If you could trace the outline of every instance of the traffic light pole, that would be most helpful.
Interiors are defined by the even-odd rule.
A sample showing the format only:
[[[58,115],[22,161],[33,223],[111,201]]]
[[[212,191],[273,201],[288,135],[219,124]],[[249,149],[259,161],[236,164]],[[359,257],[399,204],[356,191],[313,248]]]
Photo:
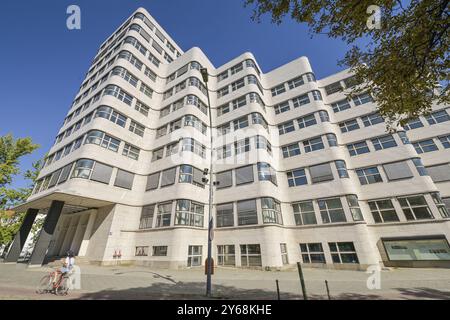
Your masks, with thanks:
[[[213,139],[212,118],[212,114],[211,109],[209,92],[208,85],[208,74],[206,68],[202,68],[201,73],[206,86],[208,106],[209,119],[210,135],[210,157],[209,180],[209,199],[208,222],[208,240],[207,265],[206,294],[208,297],[211,296],[211,289],[212,285],[211,281],[212,265],[212,237],[213,221],[212,217],[213,201]]]

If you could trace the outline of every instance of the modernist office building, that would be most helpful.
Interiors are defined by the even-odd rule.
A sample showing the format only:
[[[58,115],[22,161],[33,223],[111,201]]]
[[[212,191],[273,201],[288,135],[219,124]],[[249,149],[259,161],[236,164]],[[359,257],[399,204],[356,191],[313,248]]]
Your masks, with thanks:
[[[376,111],[376,104],[371,96],[363,93],[350,98],[346,95],[356,82],[348,70],[317,80],[307,57],[302,57],[264,74],[251,53],[245,53],[216,68],[198,47],[183,52],[146,10],[140,8],[101,45],[49,153],[32,196],[17,210],[27,210],[27,217],[7,257],[7,261],[16,261],[35,215],[39,212],[47,214],[44,226],[30,260],[30,265],[38,265],[69,250],[89,262],[107,264],[119,261],[162,267],[190,267],[204,264],[207,248],[208,186],[203,180],[203,169],[208,168],[212,147],[215,179],[213,204],[214,229],[213,254],[216,265],[224,266],[281,268],[298,262],[334,268],[363,268],[373,264],[388,266],[449,266],[450,204],[450,107],[437,104],[430,115],[418,118],[396,132],[387,132],[383,118]],[[208,108],[207,89],[200,73],[200,68],[207,68],[211,110]],[[209,112],[212,112],[213,146],[209,134]]]

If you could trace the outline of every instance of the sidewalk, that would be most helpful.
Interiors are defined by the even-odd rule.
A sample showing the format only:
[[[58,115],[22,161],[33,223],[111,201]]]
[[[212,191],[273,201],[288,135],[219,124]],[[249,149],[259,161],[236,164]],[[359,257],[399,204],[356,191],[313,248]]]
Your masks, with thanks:
[[[82,264],[81,290],[71,291],[68,297],[56,297],[52,295],[38,295],[34,293],[36,285],[49,268],[28,268],[23,264],[0,264],[0,299],[194,299],[204,299],[205,285],[205,276],[202,268],[183,270],[160,270],[142,267],[119,266],[111,267],[102,267]],[[307,292],[310,299],[327,299],[324,280],[328,280],[332,299],[450,299],[450,269],[394,269],[381,272],[381,289],[369,290],[366,284],[369,274],[359,271],[344,271],[320,269],[305,269],[304,274]],[[277,299],[275,280],[279,280],[281,299],[302,299],[301,290],[297,271],[261,271],[227,268],[217,268],[213,278],[213,294],[215,299]]]

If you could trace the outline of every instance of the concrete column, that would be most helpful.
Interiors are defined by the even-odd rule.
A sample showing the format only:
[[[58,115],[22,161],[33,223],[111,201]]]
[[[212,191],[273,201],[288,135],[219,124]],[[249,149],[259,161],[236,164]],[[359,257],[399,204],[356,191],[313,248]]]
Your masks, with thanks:
[[[24,218],[24,220],[19,230],[14,237],[13,242],[5,259],[4,258],[4,262],[17,262],[17,261],[24,246],[35,219],[38,213],[39,209],[28,209]]]
[[[65,256],[67,251],[69,250],[73,239],[75,234],[76,228],[78,224],[80,218],[76,216],[72,216],[63,244],[61,249],[59,253],[59,255]]]
[[[61,214],[64,206],[64,202],[56,200],[52,202],[44,222],[44,224],[40,233],[31,257],[29,264],[31,266],[41,266],[44,262],[48,249],[49,245],[54,233],[57,224]]]
[[[92,210],[92,211],[89,216],[89,218],[83,237],[81,244],[79,249],[78,256],[85,256],[86,254],[89,243],[90,238],[92,234],[93,229],[97,214],[97,210]]]
[[[85,215],[80,215],[78,222],[72,242],[70,246],[70,250],[75,254],[73,255],[77,255],[79,247],[80,243],[81,245],[82,237],[83,237],[87,222],[86,220],[87,216]]]

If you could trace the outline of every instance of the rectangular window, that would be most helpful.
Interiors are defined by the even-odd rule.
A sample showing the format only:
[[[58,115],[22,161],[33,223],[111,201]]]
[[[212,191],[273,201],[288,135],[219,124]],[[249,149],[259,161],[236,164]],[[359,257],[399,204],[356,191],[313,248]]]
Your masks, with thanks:
[[[247,225],[258,224],[257,213],[256,201],[257,200],[253,199],[252,200],[248,200],[238,201],[237,203],[237,207],[238,225]]]
[[[188,267],[201,266],[202,262],[202,246],[189,246],[188,249],[188,258],[187,265]]]
[[[433,139],[425,139],[427,140],[417,141],[419,142],[414,142],[413,145],[416,150],[416,151],[418,154],[435,151],[439,149],[438,148]]]
[[[432,125],[439,123],[445,122],[450,120],[450,115],[445,111],[447,110],[440,110],[438,111],[432,112],[431,114],[426,116],[426,119],[429,124]]]
[[[216,180],[218,184],[216,188],[219,189],[220,189],[232,186],[232,170],[228,170],[228,171],[221,172],[216,174]]]
[[[235,91],[243,87],[244,87],[245,83],[244,78],[243,78],[241,79],[240,79],[232,83],[231,82],[231,87],[232,91]]]
[[[390,261],[432,261],[437,260],[446,261],[450,260],[450,248],[448,242],[445,238],[440,238],[421,239],[397,239],[383,240],[383,244]]]
[[[168,203],[164,203],[158,204],[157,209],[156,223],[155,228],[164,227],[170,226],[171,221],[172,203],[173,202],[166,202]]]
[[[449,147],[450,149],[450,135],[445,135],[447,136],[440,136],[439,139],[444,148],[448,149]]]
[[[216,207],[216,226],[217,228],[224,227],[234,226],[234,214],[233,203],[227,203],[225,204],[218,204]]]
[[[299,144],[297,143],[295,143],[290,145],[284,146],[282,148],[283,157],[286,158],[298,155],[301,153],[300,150]]]
[[[302,76],[297,77],[289,81],[288,82],[288,86],[290,90],[291,90],[304,84],[304,81]]]
[[[448,211],[445,204],[443,201],[440,196],[439,192],[434,192],[432,193],[431,194],[432,198],[440,213],[443,218],[449,218],[450,216],[449,209]]]
[[[276,200],[273,198],[267,197],[263,197],[265,198],[261,198],[262,214],[263,219],[263,223],[283,224],[282,216],[280,202]]]
[[[358,197],[355,195],[347,195],[346,197],[347,201],[350,211],[353,221],[362,221],[364,220],[359,204]]]
[[[378,113],[374,113],[369,115],[361,117],[361,121],[362,120],[365,127],[371,126],[380,123],[384,123],[384,120],[382,116]]]
[[[175,225],[185,225],[197,227],[203,227],[204,223],[204,205],[190,200],[183,199],[181,200],[177,200],[175,216]]]
[[[162,187],[174,184],[175,182],[176,175],[176,171],[177,167],[172,167],[174,168],[167,169],[161,172],[161,186]]]
[[[253,165],[249,165],[249,166],[242,167],[235,169],[236,185],[239,185],[253,182],[254,180],[253,169]]]
[[[152,256],[167,256],[167,252],[168,248],[167,246],[153,246],[152,249]]]
[[[278,125],[279,135],[281,135],[294,131],[295,129],[293,121],[289,121],[282,124]]]
[[[135,107],[135,111],[136,110],[142,114],[146,116],[148,116],[148,115],[150,108],[141,102],[140,101],[136,101]]]
[[[277,185],[276,172],[268,163],[259,162],[257,165],[258,175],[259,181],[270,181],[275,185]]]
[[[148,252],[149,248],[148,246],[136,246],[135,255],[136,256],[148,256]]]
[[[370,168],[356,169],[356,171],[361,185],[371,184],[379,182],[383,182],[382,178],[377,167],[368,167]]]
[[[450,166],[449,162],[444,164],[437,165],[426,167],[427,171],[433,181],[433,182],[437,183],[446,181],[450,181]]]
[[[109,184],[112,175],[113,167],[97,162],[96,162],[91,176],[90,178],[91,180],[107,184]]]
[[[285,265],[289,264],[288,254],[287,249],[287,247],[286,243],[280,243],[280,248],[281,254],[282,264]]]
[[[154,150],[152,153],[152,162],[162,159],[164,155],[164,148],[159,148],[161,149]]]
[[[258,244],[246,244],[244,245],[240,245],[241,257],[241,266],[243,267],[262,266],[261,252],[260,245]]]
[[[359,263],[356,251],[353,242],[331,242],[333,243],[328,243],[330,250],[333,262],[334,263],[352,263],[357,264]]]
[[[126,143],[123,150],[122,155],[134,160],[138,160],[139,159],[140,149],[131,145],[127,143]]]
[[[413,174],[410,169],[406,161],[401,161],[399,162],[391,163],[387,164],[383,164],[383,168],[389,181],[390,181],[409,178],[413,177]]]
[[[115,186],[131,190],[132,188],[134,178],[134,174],[120,169],[118,169],[114,185]]]
[[[387,135],[385,136],[379,137],[371,139],[373,145],[375,149],[376,150],[380,150],[398,146],[393,136],[391,135]]]
[[[347,222],[340,198],[332,198],[330,199],[318,199],[318,203],[320,210],[322,221],[324,224],[329,223]]]
[[[324,163],[326,164],[322,164],[309,167],[309,171],[311,178],[312,183],[317,183],[326,181],[330,181],[334,179],[330,164],[331,163]]]
[[[230,72],[232,76],[233,75],[243,70],[243,64],[242,62],[230,68]]]
[[[293,104],[294,108],[301,107],[299,106],[305,105],[311,102],[308,95],[306,94],[303,95],[299,96],[292,99]]]
[[[152,205],[144,206],[142,209],[141,213],[139,229],[145,229],[152,228],[153,224],[153,220],[154,214],[155,205],[154,204]]]
[[[358,95],[353,98],[353,101],[355,104],[357,106],[371,102],[373,102],[373,100],[372,96],[368,93],[364,93],[359,95]]]
[[[302,117],[297,119],[298,124],[300,129],[303,128],[317,124],[317,122],[314,114],[310,114],[310,115]]]
[[[322,149],[324,149],[324,145],[322,139],[322,137],[319,137],[303,141],[303,143],[305,150],[306,153]]]
[[[284,83],[281,84],[271,89],[271,92],[273,97],[283,93],[287,90],[286,89]]]
[[[424,196],[414,196],[397,198],[401,206],[407,220],[413,220],[432,219],[434,218],[429,208]]]
[[[339,81],[325,86],[324,90],[325,89],[327,95],[330,95],[334,93],[339,92],[343,90],[343,88],[340,82]]]
[[[313,225],[317,224],[317,222],[314,208],[313,203],[312,201],[302,201],[304,202],[294,203],[293,205],[294,217],[296,225]]]
[[[321,243],[300,243],[300,249],[303,262],[304,263],[326,263],[326,261],[322,245]]]
[[[217,248],[217,264],[221,266],[235,266],[235,246],[233,245],[218,245]]]
[[[233,110],[234,109],[236,109],[242,107],[246,105],[246,96],[242,96],[242,97],[236,99],[232,101]]]
[[[249,123],[248,122],[248,116],[244,116],[246,117],[242,117],[233,121],[234,131],[247,127],[248,127]]]
[[[368,201],[369,206],[375,223],[396,222],[400,221],[395,209],[390,199],[381,199],[383,200]]]
[[[275,114],[278,114],[286,112],[290,110],[289,102],[287,101],[284,102],[274,106]]]
[[[235,150],[235,155],[238,155],[250,151],[250,139],[248,138],[246,138],[235,142],[234,144]]]
[[[346,110],[351,108],[349,101],[346,99],[342,99],[344,100],[341,100],[331,104],[333,111],[336,113]]]
[[[304,185],[308,183],[305,171],[305,169],[294,169],[296,170],[289,171],[285,174],[287,174],[288,183],[289,187],[299,186],[300,185]]]
[[[339,124],[340,129],[342,133],[344,133],[359,129],[360,128],[358,123],[356,119],[352,119]]]
[[[347,146],[350,156],[355,156],[360,154],[369,153],[370,151],[365,141],[361,141],[363,142],[359,142],[352,144],[348,144]]]
[[[423,127],[423,124],[420,119],[421,118],[418,118],[410,120],[403,126],[405,130],[409,130],[418,128]]]
[[[159,182],[160,172],[159,172],[152,174],[147,177],[146,190],[146,191],[151,190],[157,189],[159,185]]]

